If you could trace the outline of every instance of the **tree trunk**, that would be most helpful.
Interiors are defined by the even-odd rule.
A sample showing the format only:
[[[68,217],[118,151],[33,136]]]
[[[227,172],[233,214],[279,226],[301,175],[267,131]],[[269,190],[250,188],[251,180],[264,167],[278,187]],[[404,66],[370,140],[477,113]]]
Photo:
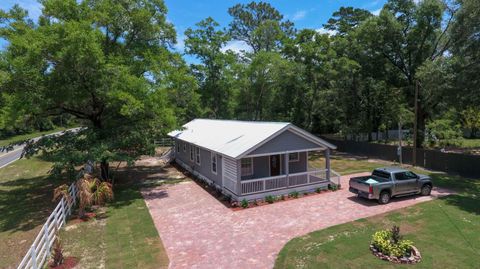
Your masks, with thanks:
[[[101,179],[102,181],[106,181],[110,180],[109,169],[109,164],[106,160],[102,160],[101,164],[100,162],[101,175]]]
[[[426,116],[426,114],[423,109],[419,102],[418,107],[417,127],[417,148],[423,148],[423,143],[425,139]]]

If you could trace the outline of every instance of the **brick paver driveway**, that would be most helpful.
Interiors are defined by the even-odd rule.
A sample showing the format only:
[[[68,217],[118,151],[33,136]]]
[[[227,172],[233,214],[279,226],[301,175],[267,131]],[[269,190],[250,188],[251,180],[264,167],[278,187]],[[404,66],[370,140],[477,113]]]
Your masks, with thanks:
[[[336,192],[329,192],[244,210],[234,211],[227,208],[194,182],[186,182],[174,185],[165,186],[143,191],[146,202],[167,251],[170,261],[170,268],[272,268],[277,254],[287,241],[295,237],[317,230],[331,226],[378,214],[430,200],[435,196],[450,194],[447,190],[434,189],[431,197],[412,196],[393,200],[387,205],[380,205],[374,201],[369,201],[357,198],[345,188]],[[343,176],[342,181],[342,186],[349,186],[347,181],[350,176]]]

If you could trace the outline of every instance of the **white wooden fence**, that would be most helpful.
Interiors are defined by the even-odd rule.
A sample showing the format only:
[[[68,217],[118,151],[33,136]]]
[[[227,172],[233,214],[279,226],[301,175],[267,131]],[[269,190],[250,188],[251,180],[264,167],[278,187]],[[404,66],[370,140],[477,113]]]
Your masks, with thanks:
[[[72,198],[70,202],[63,197],[48,218],[28,251],[17,268],[20,269],[26,268],[37,269],[43,268],[44,263],[49,259],[52,246],[57,236],[57,232],[66,222],[66,218],[71,214],[72,208],[75,205],[77,197],[77,190],[74,182],[72,183],[68,189],[71,197]]]

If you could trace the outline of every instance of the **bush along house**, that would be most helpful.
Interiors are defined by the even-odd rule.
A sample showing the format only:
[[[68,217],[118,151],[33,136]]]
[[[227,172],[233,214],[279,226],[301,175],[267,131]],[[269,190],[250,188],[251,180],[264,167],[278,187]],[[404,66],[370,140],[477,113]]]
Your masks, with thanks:
[[[226,195],[231,196],[235,201],[259,199],[269,195],[275,196],[287,194],[293,192],[306,192],[339,184],[340,176],[330,168],[330,152],[335,146],[290,123],[280,122],[270,122],[223,120],[196,119],[185,124],[181,130],[176,130],[169,133],[175,142],[174,155],[174,161],[195,176],[217,187]],[[324,157],[325,166],[320,168],[313,168],[308,158],[314,155]]]

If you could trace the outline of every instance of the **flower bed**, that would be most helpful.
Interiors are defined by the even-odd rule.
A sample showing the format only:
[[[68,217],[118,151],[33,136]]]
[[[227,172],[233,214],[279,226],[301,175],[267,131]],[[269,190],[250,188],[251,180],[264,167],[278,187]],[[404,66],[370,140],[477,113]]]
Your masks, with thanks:
[[[421,255],[417,248],[413,244],[410,240],[403,240],[400,234],[400,230],[398,226],[393,226],[392,230],[382,230],[375,233],[372,237],[372,241],[370,245],[370,249],[375,256],[383,260],[386,260],[394,263],[405,264],[412,264],[417,263],[421,261]]]

